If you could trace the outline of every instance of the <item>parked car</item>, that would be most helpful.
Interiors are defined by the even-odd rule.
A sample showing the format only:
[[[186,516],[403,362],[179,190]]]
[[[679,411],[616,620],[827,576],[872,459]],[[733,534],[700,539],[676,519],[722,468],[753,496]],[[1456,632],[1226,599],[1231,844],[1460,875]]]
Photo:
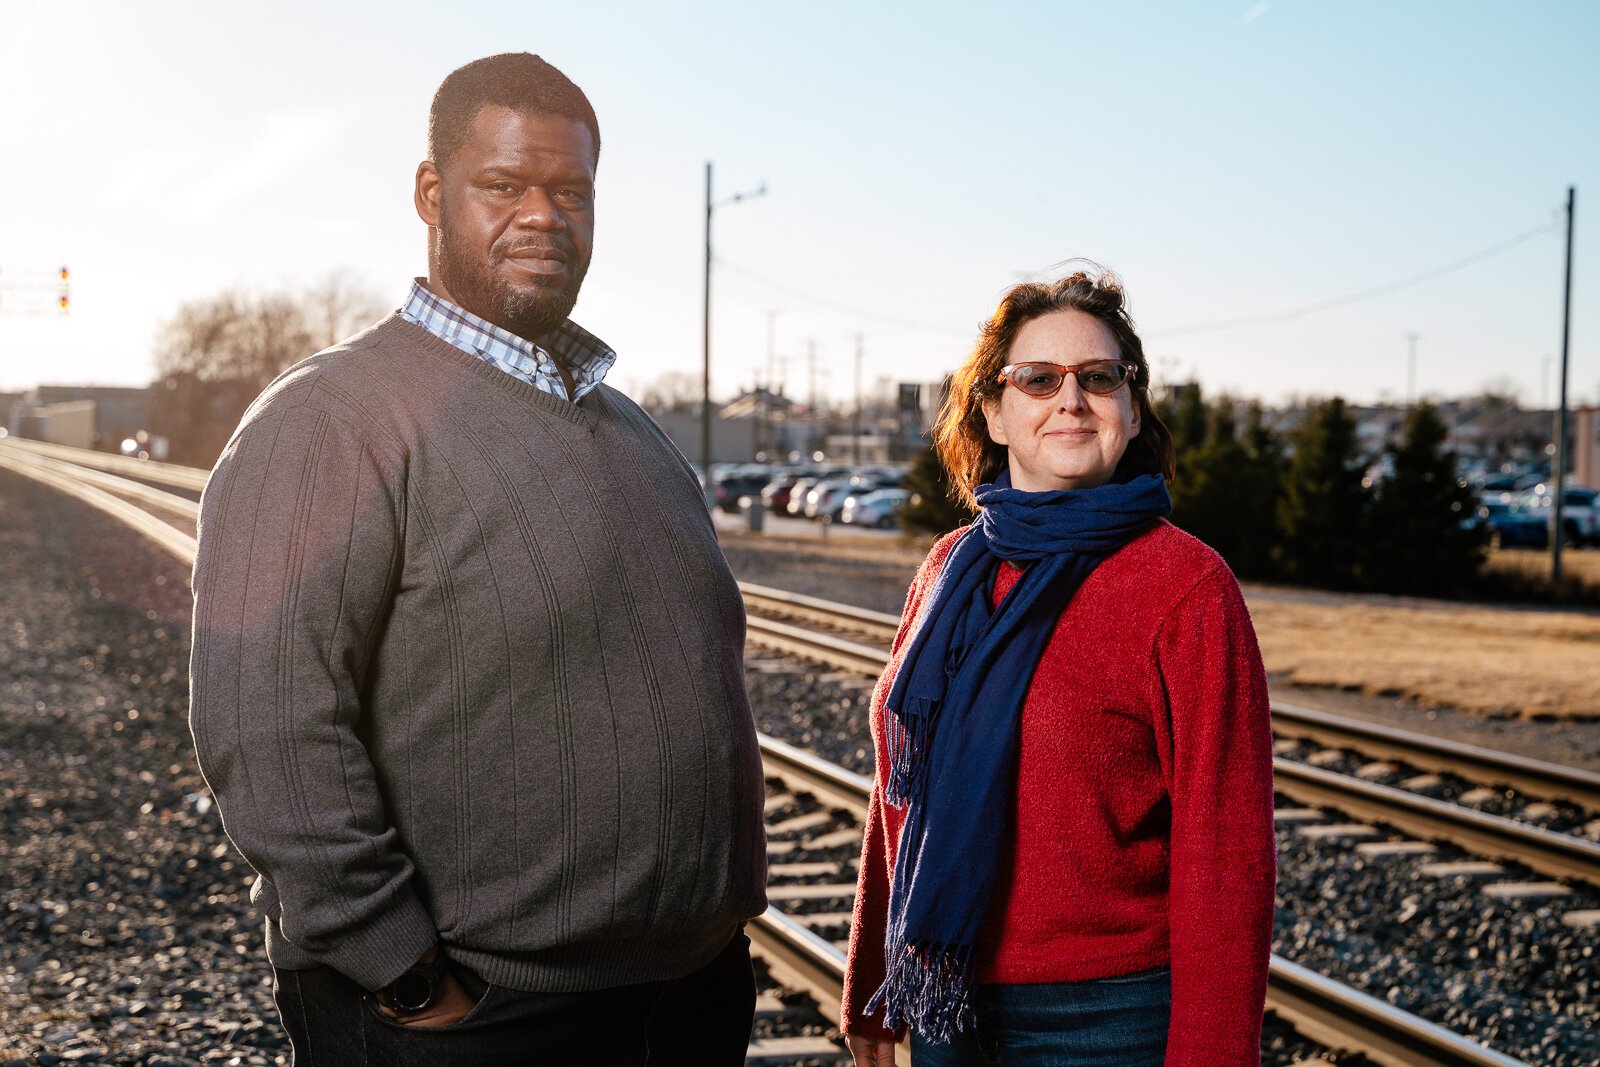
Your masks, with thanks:
[[[836,515],[851,490],[851,479],[847,477],[824,479],[812,486],[807,492],[804,510],[805,517],[812,519],[826,519],[831,521]]]
[[[791,473],[777,476],[761,489],[761,497],[763,504],[770,512],[787,512],[792,489],[802,478]]]
[[[1548,545],[1548,521],[1540,512],[1519,506],[1509,493],[1496,493],[1487,497],[1476,513],[1476,523],[1488,528],[1490,545],[1495,548],[1526,547],[1543,548]]]
[[[727,512],[733,513],[738,511],[740,498],[746,496],[758,496],[767,480],[765,475],[757,475],[735,473],[713,478],[713,502],[715,506]]]
[[[880,474],[875,473],[855,474],[839,479],[844,484],[839,490],[817,495],[813,510],[812,501],[808,500],[807,511],[808,517],[816,519],[838,520],[846,500],[853,496],[861,496],[885,487],[890,483],[880,481]],[[814,490],[821,490],[824,485],[820,484]]]
[[[790,516],[803,517],[806,495],[811,487],[820,479],[814,476],[798,478],[791,487],[785,510]]]
[[[812,469],[808,475],[791,487],[788,514],[797,517],[807,517],[807,505],[810,492],[821,482],[829,479],[846,478],[849,474],[848,470],[840,468]]]
[[[1600,491],[1584,486],[1569,485],[1564,488],[1562,513],[1563,543],[1568,546],[1579,547],[1589,544],[1600,544]],[[1548,528],[1553,518],[1554,491],[1552,486],[1541,484],[1520,499],[1519,506],[1540,516],[1541,520]]]
[[[883,488],[863,494],[846,497],[838,517],[841,523],[879,528],[893,528],[899,526],[899,514],[910,494],[906,490],[899,488]]]

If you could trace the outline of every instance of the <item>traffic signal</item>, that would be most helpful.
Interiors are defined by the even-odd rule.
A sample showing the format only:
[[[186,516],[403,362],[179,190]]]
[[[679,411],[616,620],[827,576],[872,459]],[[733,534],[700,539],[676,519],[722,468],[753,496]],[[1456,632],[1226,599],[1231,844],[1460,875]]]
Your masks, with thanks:
[[[70,275],[68,267],[64,265],[59,268],[58,277],[60,287],[57,304],[60,313],[65,314],[69,312],[69,285]]]
[[[69,269],[65,266],[60,267],[58,276],[60,283],[64,286],[68,284],[69,280]]]
[[[69,298],[67,294],[63,293],[58,297],[58,307],[60,312],[64,314],[69,311]]]

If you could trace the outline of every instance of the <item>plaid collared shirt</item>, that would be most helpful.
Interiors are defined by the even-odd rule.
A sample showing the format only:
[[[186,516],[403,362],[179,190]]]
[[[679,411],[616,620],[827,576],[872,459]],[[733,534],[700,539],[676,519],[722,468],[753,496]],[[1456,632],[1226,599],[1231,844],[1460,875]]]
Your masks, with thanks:
[[[450,344],[556,397],[568,399],[557,360],[569,367],[574,383],[574,403],[599,385],[616,360],[616,354],[608,345],[568,319],[541,339],[548,349],[503,329],[430,292],[420,279],[415,279],[399,315]]]

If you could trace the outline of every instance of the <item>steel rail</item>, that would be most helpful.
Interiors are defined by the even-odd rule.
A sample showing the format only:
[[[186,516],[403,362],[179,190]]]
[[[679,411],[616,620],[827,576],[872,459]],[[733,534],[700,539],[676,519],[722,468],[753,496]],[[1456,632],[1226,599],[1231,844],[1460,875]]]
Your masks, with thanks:
[[[1524,1062],[1499,1052],[1273,954],[1269,965],[1268,1008],[1289,1021],[1306,1037],[1329,1047],[1347,1047],[1353,1040],[1370,1060],[1395,1067],[1526,1067]],[[1350,1027],[1358,1019],[1359,1033]]]
[[[1567,800],[1592,810],[1600,810],[1600,773],[1565,766],[1465,744],[1441,741],[1429,736],[1376,723],[1360,721],[1285,702],[1272,701],[1274,733],[1282,737],[1302,739],[1333,748],[1352,748],[1374,759],[1398,759],[1426,771],[1457,774],[1470,780],[1511,787],[1534,798]]]
[[[1554,879],[1576,879],[1600,885],[1600,843],[1553,831],[1402,790],[1369,782],[1282,758],[1274,758],[1274,790],[1307,806],[1336,808],[1353,817],[1383,824],[1416,837],[1444,840],[1487,858],[1511,860]]]
[[[843,985],[846,957],[839,949],[776,908],[769,906],[766,912],[749,922],[745,929],[751,939],[753,952],[761,958],[772,978],[779,984],[806,992],[816,1004],[820,1015],[836,1026],[840,1025]],[[896,1067],[911,1067],[909,1042],[900,1042],[895,1049]]]
[[[1274,761],[1277,790],[1303,804],[1341,809],[1353,817],[1379,822],[1421,838],[1448,842],[1486,857],[1521,863],[1551,878],[1581,880],[1600,885],[1600,843],[1535,827],[1527,823],[1482,812],[1277,757]],[[751,618],[748,638],[753,644],[872,676],[881,674],[889,655],[880,649],[772,621]]]
[[[197,520],[199,509],[197,502],[138,481],[74,462],[26,452],[26,462],[78,479],[85,484],[91,485],[117,495],[128,497],[146,506],[160,509],[191,521]]]
[[[1328,747],[1354,749],[1373,759],[1397,759],[1425,771],[1455,774],[1483,784],[1507,786],[1533,798],[1568,801],[1590,810],[1600,811],[1600,773],[1442,739],[1377,723],[1358,720],[1274,699],[1271,704],[1276,736],[1306,740]],[[793,616],[812,618],[840,629],[855,629],[852,619],[862,610],[834,604],[839,613],[828,616],[829,602],[809,597],[793,597],[803,607],[786,609],[765,587],[755,587],[756,598],[745,597],[752,610],[784,611]],[[785,632],[781,649],[775,634],[767,646],[821,660],[835,666],[880,674],[888,659],[885,653],[875,659],[854,645],[834,656],[821,643],[807,649],[804,639]],[[879,628],[894,617],[871,612]],[[889,629],[884,644],[893,639]]]
[[[855,607],[747,582],[738,582],[748,611],[773,613],[799,618],[833,628],[857,632],[885,645],[892,643],[901,622],[900,616]]]
[[[1273,729],[1276,736],[1306,740],[1328,747],[1353,749],[1373,759],[1397,759],[1424,771],[1456,774],[1482,784],[1510,787],[1530,797],[1548,800],[1565,800],[1590,810],[1600,810],[1600,773],[1440,739],[1378,723],[1357,720],[1275,699],[1272,703]],[[817,642],[808,647],[804,636],[787,630],[780,635],[755,634],[752,638],[756,643],[846,669],[861,669],[872,675],[880,674],[889,657],[880,651],[876,658],[857,644],[843,649]],[[795,597],[798,607],[785,613],[810,618],[841,629],[854,628],[850,620],[861,610],[833,604],[839,614],[829,617],[827,600]],[[755,587],[758,596],[746,600],[753,610],[782,611],[784,603],[763,587]],[[893,617],[873,612],[882,621]]]
[[[40,462],[36,457],[0,447],[0,466],[50,486],[78,499],[126,524],[189,566],[193,566],[196,550],[195,539],[132,503],[95,486],[84,484],[81,472],[67,472]]]
[[[1313,1040],[1331,1048],[1359,1051],[1384,1067],[1521,1067],[1517,1060],[1273,954],[1269,961],[1267,1006]],[[771,907],[767,913],[751,924],[753,941],[769,944],[774,975],[808,990],[837,1025],[845,959],[838,949]],[[829,795],[815,794],[826,803],[837,794],[854,793],[833,806],[853,811],[866,810],[871,781],[763,734],[760,743],[766,772],[805,792],[805,783],[820,777]]]
[[[6,445],[40,455],[169,487],[199,491],[204,490],[210,471],[185,466],[136,458],[55,444],[11,437],[0,438],[0,445]]]
[[[747,618],[747,641],[765,648],[870,677],[877,677],[888,663],[888,654],[880,648],[866,645],[774,620],[752,616]]]
[[[781,779],[794,791],[810,793],[827,806],[847,811],[862,824],[866,822],[872,779],[829,762],[807,751],[765,734],[759,737],[761,755],[768,774]]]

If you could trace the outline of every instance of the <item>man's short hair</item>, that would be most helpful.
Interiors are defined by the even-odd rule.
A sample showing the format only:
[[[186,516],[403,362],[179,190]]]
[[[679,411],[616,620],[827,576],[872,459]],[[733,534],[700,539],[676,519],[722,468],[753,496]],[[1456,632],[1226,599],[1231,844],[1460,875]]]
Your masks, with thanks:
[[[584,123],[592,133],[596,162],[601,142],[596,116],[585,94],[559,70],[536,55],[524,52],[498,54],[478,59],[451,72],[437,90],[430,107],[427,150],[429,159],[440,169],[466,139],[477,114],[486,106],[499,105],[519,112],[563,117]]]

